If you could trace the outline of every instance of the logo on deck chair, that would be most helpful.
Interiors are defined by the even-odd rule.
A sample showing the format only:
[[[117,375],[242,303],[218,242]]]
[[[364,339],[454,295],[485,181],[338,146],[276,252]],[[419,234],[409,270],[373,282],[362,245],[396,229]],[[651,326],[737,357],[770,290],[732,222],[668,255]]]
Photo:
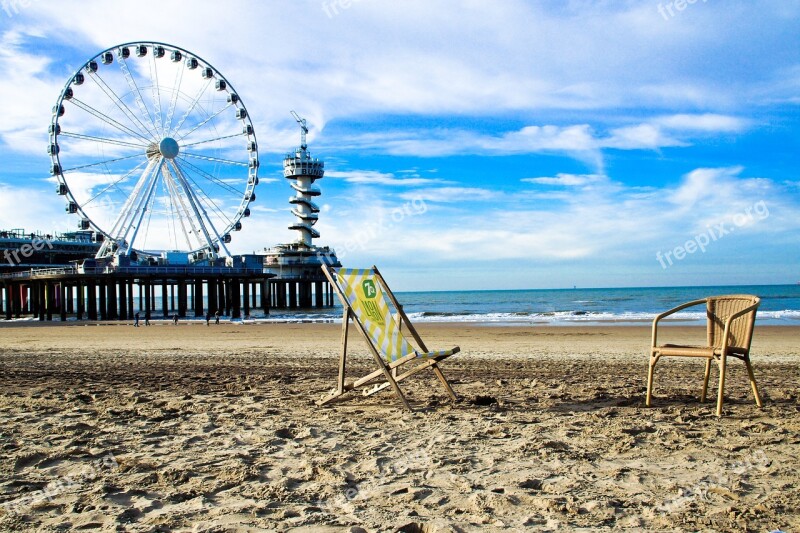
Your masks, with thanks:
[[[365,297],[371,299],[377,297],[377,290],[374,281],[370,279],[365,279],[362,283],[362,289]]]
[[[362,282],[362,290],[366,299],[360,300],[362,307],[370,321],[381,324],[384,324],[384,317],[380,310],[378,305],[374,300],[377,296],[378,293],[374,281],[370,279],[367,279]]]

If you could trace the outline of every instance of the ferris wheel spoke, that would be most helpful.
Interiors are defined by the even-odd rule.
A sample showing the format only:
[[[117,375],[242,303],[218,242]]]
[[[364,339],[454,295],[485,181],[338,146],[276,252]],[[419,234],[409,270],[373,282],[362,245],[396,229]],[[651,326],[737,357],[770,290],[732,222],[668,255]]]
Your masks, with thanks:
[[[187,109],[176,126],[171,130],[173,135],[177,135],[184,123],[197,106],[203,95],[207,90],[211,83],[211,79],[209,78],[205,85],[200,88],[197,94],[192,101],[191,105]],[[215,114],[217,115],[227,108],[229,106],[225,106]],[[188,134],[183,134],[181,138],[185,137]]]
[[[180,208],[180,201],[174,188],[173,181],[170,174],[166,172],[162,181],[162,188],[164,192],[164,196],[168,199],[170,210],[170,216],[169,223],[172,230],[173,238],[172,242],[178,247],[178,233],[177,235],[178,224],[180,224],[186,244],[191,248],[191,243],[189,239],[189,233],[186,229],[183,214]]]
[[[124,193],[119,187],[118,185],[136,172],[144,165],[148,162],[144,161],[123,175],[118,179],[114,181],[100,191],[94,196],[85,202],[82,206],[84,208],[106,193],[112,188],[117,188],[118,192]]]
[[[202,196],[205,200],[208,206],[217,218],[220,221],[224,223],[226,228],[233,226],[234,222],[226,215],[219,206],[209,195],[203,194]],[[210,219],[207,208],[204,213],[211,223]],[[217,227],[214,225],[215,229]]]
[[[182,159],[180,163],[185,165],[204,177],[204,178],[218,186],[236,195],[244,197],[245,191],[243,190],[239,190],[200,168],[192,164],[189,160]]]
[[[150,226],[152,221],[152,217],[154,210],[149,208],[148,212],[147,221],[144,228],[144,236],[142,240],[143,244],[141,248],[145,248],[147,245],[147,238],[149,234]]]
[[[247,135],[243,133],[234,134],[216,137],[190,143],[184,144],[183,143],[183,147],[196,146],[202,144],[209,143],[236,137],[242,137]]]
[[[154,82],[151,87],[151,91],[155,114],[158,118],[157,128],[159,135],[163,135],[164,127],[161,104],[161,95],[157,64],[156,61],[155,54],[150,54],[149,62],[150,66],[150,77]]]
[[[155,139],[156,135],[154,131],[149,130],[141,121],[125,102],[116,93],[96,71],[89,76],[123,114],[135,125],[137,125],[140,130],[145,136],[149,135]]]
[[[152,159],[149,163],[140,176],[133,190],[120,212],[109,233],[115,241],[124,240],[131,226],[131,221],[135,213],[135,206],[140,205],[141,201],[142,191],[151,187],[145,185],[155,182],[157,178],[157,159]]]
[[[177,246],[178,240],[176,219],[178,218],[176,214],[176,207],[171,193],[169,187],[170,182],[166,180],[162,180],[161,187],[164,192],[164,196],[168,201],[169,208],[168,229],[171,233],[173,243]],[[181,225],[183,225],[183,221],[181,220]]]
[[[196,222],[202,223],[202,220],[192,214],[194,210],[187,206],[187,200],[191,201],[191,197],[186,193],[186,189],[181,184],[177,173],[170,172],[169,168],[165,166],[165,171],[168,176],[173,197],[177,199],[183,215],[179,217],[187,243],[192,249],[191,234],[194,234],[199,244],[202,243],[200,236],[202,231],[197,228]],[[191,228],[187,231],[186,224],[188,222]]]
[[[209,227],[220,244],[224,249],[224,245],[222,239],[207,213],[202,203],[190,186],[186,177],[178,166],[172,161],[170,161],[171,166],[183,191],[188,199],[194,213],[202,231],[209,248],[212,248],[214,241],[209,233]],[[204,222],[207,221],[208,225]]]
[[[149,121],[152,126],[152,130],[150,130],[152,134],[158,134],[159,132],[149,108],[145,104],[140,89],[128,67],[127,62],[124,57],[119,57],[119,64],[122,71],[131,91],[137,95],[134,98],[141,114]]]
[[[190,174],[182,170],[183,175],[193,186],[199,200],[205,199],[206,204],[211,208],[220,219],[226,222],[226,225],[232,225],[233,223],[227,215],[226,216],[219,206],[203,188],[194,180]]]
[[[204,211],[207,213],[209,209],[214,213],[216,219],[224,223],[226,228],[233,226],[234,222],[224,212],[216,202],[204,191],[198,188],[197,190],[199,198],[209,207]],[[196,187],[196,183],[193,180],[192,182]]]
[[[112,228],[112,234],[119,238],[124,238],[135,210],[135,206],[141,202],[141,192],[146,188],[146,184],[157,179],[157,170],[155,162],[151,161],[141,175],[133,191],[122,208],[116,222]]]
[[[173,90],[170,101],[166,122],[163,131],[167,132],[172,130],[172,120],[180,93],[183,77],[184,69],[178,68],[176,75],[176,80],[173,86]]]
[[[64,173],[86,168],[103,165],[116,162],[127,160],[134,158],[141,158],[143,154],[135,154],[129,156],[119,157],[91,163],[63,169],[62,172]]]
[[[128,127],[100,111],[80,100],[74,97],[70,101],[74,103],[79,108],[94,116],[104,122],[123,132],[135,137],[142,139],[146,144],[152,141],[140,133]]]
[[[181,140],[185,138],[218,116],[226,110],[231,107],[231,103],[221,109],[215,113],[210,115],[205,119],[199,123],[182,135],[178,136],[176,140]],[[208,142],[212,142],[215,140],[220,140],[224,138],[228,138],[243,135],[241,134],[228,135],[230,136],[219,137],[215,139],[211,139],[206,141],[202,141],[185,145],[185,146],[189,146],[203,143]],[[180,123],[177,128],[180,129]]]
[[[62,131],[59,136],[70,137],[85,140],[95,141],[101,143],[145,149],[147,148],[147,144],[140,144],[127,141],[123,141],[118,139],[94,136],[70,132]]]
[[[238,166],[247,167],[248,163],[246,162],[236,161],[228,159],[207,156],[185,152],[180,153],[185,157],[190,157],[194,158],[208,161],[221,163]]]
[[[136,209],[132,214],[131,221],[126,230],[126,234],[132,231],[133,233],[130,238],[128,245],[127,253],[130,254],[131,249],[134,248],[137,237],[141,228],[143,218],[151,209],[158,178],[160,172],[157,170],[152,174],[152,178],[149,183],[144,195],[141,195],[141,198],[136,207]]]

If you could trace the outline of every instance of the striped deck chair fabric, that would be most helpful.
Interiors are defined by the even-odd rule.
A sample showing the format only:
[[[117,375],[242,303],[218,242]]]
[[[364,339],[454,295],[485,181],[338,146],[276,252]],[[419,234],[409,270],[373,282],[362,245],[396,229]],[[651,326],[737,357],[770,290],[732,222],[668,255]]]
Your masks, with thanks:
[[[421,358],[434,357],[447,354],[451,350],[446,350],[421,353],[415,350],[402,333],[399,326],[400,322],[399,318],[392,313],[380,285],[376,280],[373,269],[342,269],[338,270],[336,274],[340,282],[351,309],[364,326],[374,343],[390,363],[410,354],[414,353]]]
[[[317,403],[324,404],[359,386],[372,382],[383,377],[385,381],[376,385],[364,395],[372,394],[391,386],[406,408],[411,409],[396,383],[426,368],[431,368],[442,383],[452,399],[456,399],[455,394],[436,363],[460,351],[458,347],[447,350],[429,351],[426,347],[376,267],[369,269],[355,269],[335,268],[324,265],[323,270],[344,306],[342,350],[337,387],[329,397]],[[370,347],[372,353],[379,365],[379,369],[351,383],[344,384],[348,328],[351,320],[355,323]],[[419,363],[411,369],[399,374],[400,366],[415,361]],[[413,345],[402,331],[403,325],[417,345]]]

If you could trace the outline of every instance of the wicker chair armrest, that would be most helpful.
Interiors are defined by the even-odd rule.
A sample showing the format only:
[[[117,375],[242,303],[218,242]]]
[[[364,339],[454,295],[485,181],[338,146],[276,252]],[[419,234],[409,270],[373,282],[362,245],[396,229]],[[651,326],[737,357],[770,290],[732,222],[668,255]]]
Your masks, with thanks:
[[[652,331],[651,348],[657,347],[657,327],[659,321],[666,317],[689,307],[707,303],[707,298],[702,299],[691,301],[680,305],[662,313],[661,313],[654,318],[652,326]]]

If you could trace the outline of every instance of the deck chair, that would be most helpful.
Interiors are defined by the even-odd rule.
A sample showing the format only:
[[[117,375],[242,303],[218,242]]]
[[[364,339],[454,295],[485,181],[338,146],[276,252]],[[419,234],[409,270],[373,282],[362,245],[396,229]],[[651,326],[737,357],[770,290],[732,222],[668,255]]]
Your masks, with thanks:
[[[759,297],[748,295],[728,295],[710,297],[685,303],[658,315],[653,321],[652,330],[652,337],[647,386],[646,406],[650,407],[652,398],[654,367],[661,357],[668,356],[697,357],[706,359],[703,386],[700,401],[705,402],[712,360],[716,362],[719,368],[719,382],[716,415],[722,416],[723,396],[727,358],[732,357],[741,360],[745,363],[756,404],[762,408],[762,401],[759,394],[749,355],[756,314],[760,301]],[[707,317],[707,345],[697,346],[667,344],[657,345],[658,324],[661,320],[674,313],[696,305],[705,305]]]
[[[364,385],[374,385],[363,393],[366,397],[390,386],[405,408],[412,410],[399,386],[399,382],[427,368],[431,368],[453,401],[458,399],[437,363],[460,351],[459,347],[441,351],[429,351],[376,267],[369,269],[355,269],[335,268],[324,264],[322,268],[344,307],[342,326],[341,351],[336,389],[316,404],[322,405],[341,397],[347,392]],[[351,320],[364,338],[378,367],[374,372],[346,384],[345,378],[349,324]],[[408,340],[402,331],[403,325],[416,344],[416,349]]]

